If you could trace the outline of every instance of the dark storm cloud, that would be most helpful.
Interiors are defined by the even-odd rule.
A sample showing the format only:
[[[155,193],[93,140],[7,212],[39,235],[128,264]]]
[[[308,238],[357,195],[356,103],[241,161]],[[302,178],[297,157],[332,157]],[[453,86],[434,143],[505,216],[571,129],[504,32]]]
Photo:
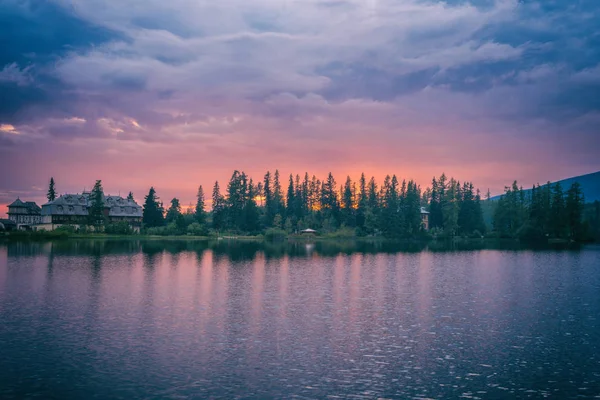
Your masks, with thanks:
[[[65,8],[52,1],[27,1],[7,0],[0,3],[0,28],[2,32],[0,36],[0,108],[0,122],[18,122],[32,117],[28,112],[31,107],[36,107],[36,112],[51,113],[61,108],[60,103],[73,98],[73,94],[67,96],[63,93],[69,87],[54,77],[54,63],[70,52],[86,50],[92,47],[123,36],[113,31],[87,22],[78,17],[74,8]],[[7,76],[7,71],[13,71],[11,79],[2,79]],[[18,73],[21,79],[16,79]]]
[[[565,159],[582,166],[597,165],[600,141],[593,141],[599,119],[600,60],[599,1],[534,0],[310,0],[290,2],[267,0],[147,0],[142,2],[107,0],[25,2],[13,0],[0,4],[1,37],[6,48],[0,60],[0,124],[11,124],[15,129],[0,134],[0,148],[25,152],[27,140],[53,144],[53,158],[84,148],[97,150],[101,141],[103,156],[120,155],[139,146],[138,163],[142,164],[154,144],[182,144],[191,151],[209,151],[200,159],[211,165],[233,164],[251,151],[255,160],[303,159],[318,152],[340,155],[338,160],[357,158],[371,163],[397,161],[394,148],[406,148],[412,165],[419,165],[424,145],[440,164],[467,163],[459,154],[471,153],[470,162],[485,163],[482,171],[542,149],[540,163],[552,164],[558,151]],[[264,155],[258,151],[259,143],[264,143]],[[165,151],[180,160],[186,157]]]

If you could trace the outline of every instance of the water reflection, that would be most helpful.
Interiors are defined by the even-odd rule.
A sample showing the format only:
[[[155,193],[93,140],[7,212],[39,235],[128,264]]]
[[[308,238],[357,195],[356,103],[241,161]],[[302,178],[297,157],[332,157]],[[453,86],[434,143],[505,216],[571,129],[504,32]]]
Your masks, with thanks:
[[[71,240],[67,241],[0,244],[0,328],[0,398],[87,398],[91,392],[102,398],[233,398],[338,397],[445,398],[585,397],[597,395],[595,383],[600,379],[598,320],[600,313],[600,249],[594,247],[565,251],[555,249],[516,251],[516,247],[498,244],[500,250],[455,245],[445,249],[439,244],[376,242],[293,242],[287,243],[233,242]]]
[[[234,262],[254,260],[260,252],[268,259],[287,256],[311,258],[316,255],[321,256],[351,255],[357,253],[361,254],[439,252],[486,250],[511,250],[515,251],[526,250],[542,251],[551,250],[580,250],[582,245],[570,244],[538,245],[534,247],[513,241],[490,241],[478,240],[468,241],[406,242],[375,240],[320,241],[312,242],[303,241],[273,242],[255,240],[221,240],[217,241],[173,240],[134,240],[87,239],[83,240],[34,241],[0,241],[0,245],[12,256],[34,256],[43,254],[66,255],[89,255],[104,256],[108,254],[132,254],[140,252],[150,255],[154,254],[167,253],[176,257],[183,252],[195,252],[200,255],[207,250],[211,250],[215,258],[224,257]]]

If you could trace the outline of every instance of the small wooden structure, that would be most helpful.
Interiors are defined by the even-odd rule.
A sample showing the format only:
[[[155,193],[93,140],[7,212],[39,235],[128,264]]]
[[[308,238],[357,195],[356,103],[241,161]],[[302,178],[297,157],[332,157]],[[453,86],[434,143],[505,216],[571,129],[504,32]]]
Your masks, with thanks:
[[[429,230],[429,215],[430,213],[423,207],[422,206],[420,211],[421,217],[421,222],[424,230]]]
[[[317,231],[309,228],[308,228],[301,231],[299,232],[303,235],[316,235]]]

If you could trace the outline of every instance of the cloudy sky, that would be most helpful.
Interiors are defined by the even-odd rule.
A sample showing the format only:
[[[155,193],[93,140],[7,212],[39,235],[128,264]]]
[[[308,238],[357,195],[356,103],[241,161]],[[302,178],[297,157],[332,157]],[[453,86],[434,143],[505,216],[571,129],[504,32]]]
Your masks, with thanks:
[[[77,192],[101,178],[108,193],[133,191],[139,201],[153,184],[164,201],[176,195],[185,205],[192,200],[199,183],[209,189],[216,179],[226,181],[234,169],[244,170],[259,179],[267,169],[279,169],[283,175],[306,171],[322,176],[331,170],[340,182],[349,174],[356,179],[361,172],[381,178],[388,173],[416,180],[424,186],[441,171],[496,193],[515,178],[525,185],[597,171],[600,161],[600,0],[589,0],[160,0],[1,0],[0,13],[0,205],[19,197],[43,202],[49,176],[55,176],[59,192]]]

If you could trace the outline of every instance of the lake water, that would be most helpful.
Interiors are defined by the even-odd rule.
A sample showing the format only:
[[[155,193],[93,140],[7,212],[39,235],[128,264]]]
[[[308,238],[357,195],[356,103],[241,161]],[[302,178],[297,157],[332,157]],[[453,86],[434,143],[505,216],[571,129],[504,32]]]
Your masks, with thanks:
[[[51,243],[0,242],[0,398],[80,399],[285,398],[577,398],[600,397],[600,247],[591,246],[572,249],[451,248],[421,245],[302,243],[283,245],[235,242],[81,241],[68,240]]]

